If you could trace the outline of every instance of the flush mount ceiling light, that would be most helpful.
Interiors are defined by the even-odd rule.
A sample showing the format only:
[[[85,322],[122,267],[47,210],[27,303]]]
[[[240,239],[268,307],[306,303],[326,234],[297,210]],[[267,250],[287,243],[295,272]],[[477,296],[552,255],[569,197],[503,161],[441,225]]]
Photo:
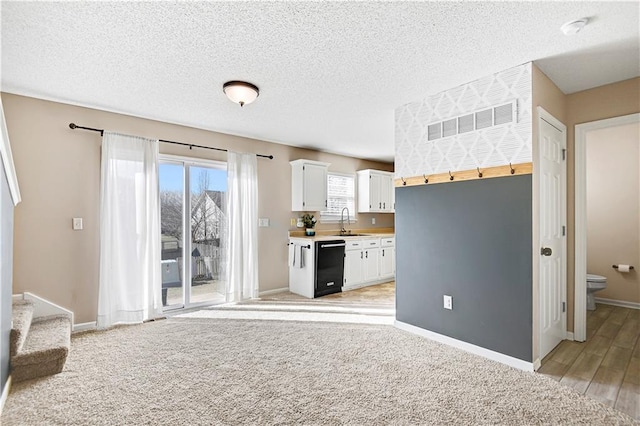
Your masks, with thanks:
[[[583,18],[568,22],[561,26],[561,30],[564,34],[568,36],[577,34],[583,27],[587,25],[589,18]]]
[[[250,83],[242,81],[231,81],[224,83],[223,90],[227,97],[233,102],[238,103],[241,107],[247,104],[253,103],[260,93],[258,87]]]

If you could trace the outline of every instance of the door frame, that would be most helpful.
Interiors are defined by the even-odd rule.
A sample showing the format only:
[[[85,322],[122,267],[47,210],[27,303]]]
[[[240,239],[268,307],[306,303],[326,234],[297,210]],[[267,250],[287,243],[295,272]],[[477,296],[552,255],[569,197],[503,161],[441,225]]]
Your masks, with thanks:
[[[575,126],[575,138],[574,148],[575,152],[574,169],[575,173],[574,182],[574,196],[575,200],[574,215],[574,234],[575,238],[574,247],[575,258],[574,265],[574,293],[575,297],[574,304],[574,340],[582,342],[586,340],[586,299],[587,243],[586,180],[586,140],[588,132],[628,124],[640,122],[640,112],[616,117],[579,124]]]
[[[534,160],[540,168],[541,163],[540,159],[541,155],[540,149],[542,134],[540,130],[541,126],[543,120],[559,130],[562,134],[564,149],[567,149],[567,129],[564,123],[560,121],[543,108],[538,105],[537,110],[538,115],[536,123],[538,131],[538,148],[537,155]],[[565,304],[565,309],[562,315],[562,327],[565,340],[567,336],[567,311],[566,307],[567,295],[567,236],[565,231],[565,235],[562,241],[561,253],[562,269],[560,275],[561,279],[560,286],[562,298]],[[538,289],[537,293],[538,305],[537,320],[538,336],[538,346],[535,350],[538,358],[535,363],[542,361],[543,356],[540,352],[541,348],[541,342],[543,329],[542,324],[542,295],[540,290],[541,268],[541,262],[537,261]],[[563,202],[562,207],[562,213],[564,225],[566,228],[567,220],[567,185],[566,181],[567,171],[567,162],[565,157],[565,161],[562,162],[561,185],[562,194],[560,198]],[[540,246],[541,226],[544,215],[540,211],[537,227],[537,241]],[[541,188],[540,180],[542,174],[538,171],[536,179],[538,180],[537,187]],[[534,256],[540,256],[540,247],[534,247]],[[541,198],[542,194],[537,195]]]

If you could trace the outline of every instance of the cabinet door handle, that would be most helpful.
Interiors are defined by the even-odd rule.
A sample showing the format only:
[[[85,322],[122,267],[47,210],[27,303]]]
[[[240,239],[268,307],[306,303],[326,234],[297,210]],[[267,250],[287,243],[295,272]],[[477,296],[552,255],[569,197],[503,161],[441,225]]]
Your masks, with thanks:
[[[325,199],[325,207],[327,207],[328,203],[327,199],[326,201]]]
[[[368,251],[365,252],[365,257],[368,258]]]
[[[363,259],[363,252],[361,252],[361,259]]]
[[[386,209],[386,202],[384,202],[383,205],[383,209]]]
[[[382,203],[379,203],[379,209],[382,208]]]
[[[383,249],[382,249],[382,254],[383,258],[385,254],[385,250]]]

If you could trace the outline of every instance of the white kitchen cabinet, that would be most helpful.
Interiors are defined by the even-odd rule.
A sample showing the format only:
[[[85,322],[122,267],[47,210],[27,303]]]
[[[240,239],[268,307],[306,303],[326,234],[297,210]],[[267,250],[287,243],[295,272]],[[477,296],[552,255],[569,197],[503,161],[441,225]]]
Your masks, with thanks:
[[[318,161],[300,159],[290,162],[292,169],[292,211],[323,211],[327,206],[327,174],[329,163],[317,162]]]
[[[313,241],[307,238],[290,238],[288,246],[289,252],[288,256],[289,270],[289,290],[293,293],[309,298],[314,298],[314,269],[315,247]]]
[[[378,279],[380,275],[379,260],[380,254],[380,242],[379,238],[374,240],[363,240],[363,249],[364,253],[363,266],[363,281],[373,281]]]
[[[344,282],[343,291],[381,283],[393,278],[393,275],[381,275],[382,266],[381,261],[382,257],[381,252],[381,238],[370,238],[356,239],[346,238]],[[385,254],[389,253],[388,248],[385,248]],[[390,238],[393,242],[393,237]]]
[[[345,259],[344,282],[343,287],[348,287],[357,285],[363,282],[363,258],[364,254],[361,248],[361,243],[359,242],[354,246],[352,245],[350,249],[348,243],[345,252]]]
[[[358,212],[365,212],[390,213],[394,212],[394,200],[393,173],[369,169],[357,171],[358,181]]]
[[[379,262],[380,268],[380,278],[392,278],[395,274],[395,238],[392,237],[388,238],[381,238],[381,245]]]

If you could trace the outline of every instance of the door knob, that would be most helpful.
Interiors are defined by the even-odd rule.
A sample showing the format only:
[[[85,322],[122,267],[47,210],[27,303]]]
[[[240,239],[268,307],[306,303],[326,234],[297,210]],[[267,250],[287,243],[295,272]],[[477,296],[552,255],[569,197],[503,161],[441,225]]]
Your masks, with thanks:
[[[552,249],[548,247],[545,247],[541,248],[541,255],[546,256],[551,256],[552,254]]]

